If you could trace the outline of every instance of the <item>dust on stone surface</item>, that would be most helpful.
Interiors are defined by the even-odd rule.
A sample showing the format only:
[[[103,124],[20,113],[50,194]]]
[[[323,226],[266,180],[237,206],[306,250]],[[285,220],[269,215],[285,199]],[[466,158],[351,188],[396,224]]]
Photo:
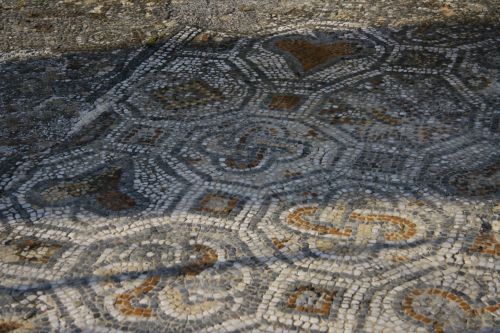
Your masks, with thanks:
[[[169,37],[180,27],[188,25],[223,33],[235,35],[257,35],[267,28],[307,19],[333,20],[339,22],[356,22],[374,26],[398,26],[453,21],[494,22],[500,19],[500,4],[499,0],[479,1],[453,0],[428,0],[424,1],[402,0],[368,1],[364,0],[348,1],[328,1],[272,0],[268,1],[228,0],[219,1],[191,0],[154,0],[150,1],[122,0],[99,1],[95,0],[65,0],[61,1],[37,0],[5,0],[0,3],[0,50],[5,53],[2,57],[29,57],[35,55],[45,55],[71,51],[99,50],[156,43]]]

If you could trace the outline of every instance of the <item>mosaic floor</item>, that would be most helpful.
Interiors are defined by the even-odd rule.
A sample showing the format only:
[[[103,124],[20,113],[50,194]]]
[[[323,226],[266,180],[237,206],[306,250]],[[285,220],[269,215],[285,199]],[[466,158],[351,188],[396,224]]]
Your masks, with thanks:
[[[311,21],[267,30],[258,38],[227,38],[221,43],[214,43],[208,33],[186,27],[163,44],[99,53],[72,54],[54,58],[0,63],[0,103],[0,332],[297,332],[500,332],[500,29],[496,27],[430,26],[376,29],[349,24]]]

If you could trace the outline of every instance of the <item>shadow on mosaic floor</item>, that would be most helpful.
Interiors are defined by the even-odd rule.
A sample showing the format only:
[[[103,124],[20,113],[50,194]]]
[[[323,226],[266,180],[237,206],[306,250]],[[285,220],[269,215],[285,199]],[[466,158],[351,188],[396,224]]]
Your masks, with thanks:
[[[292,29],[283,33],[273,31],[260,39],[240,39],[217,45],[191,30],[179,34],[199,36],[172,42],[177,49],[172,55],[164,45],[99,54],[83,54],[0,65],[4,79],[0,95],[2,105],[0,177],[1,246],[0,330],[68,331],[118,329],[126,331],[273,330],[277,329],[383,331],[426,329],[430,331],[494,331],[498,325],[499,186],[498,113],[499,53],[496,27],[460,26],[405,27],[400,30],[317,27],[305,35]],[[76,120],[86,119],[89,109],[96,115],[72,133]]]

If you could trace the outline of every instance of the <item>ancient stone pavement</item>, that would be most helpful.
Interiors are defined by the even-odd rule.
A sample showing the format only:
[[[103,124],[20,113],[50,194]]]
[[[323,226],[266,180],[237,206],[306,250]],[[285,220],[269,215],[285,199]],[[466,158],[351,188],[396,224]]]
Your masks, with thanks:
[[[215,44],[205,32],[189,27],[181,29],[165,43],[97,53],[83,53],[0,64],[1,139],[0,170],[0,332],[233,332],[237,331],[388,332],[498,332],[500,328],[500,148],[500,40],[498,27],[446,25],[375,29],[352,24],[323,21],[308,21],[262,31],[259,38],[232,38]]]

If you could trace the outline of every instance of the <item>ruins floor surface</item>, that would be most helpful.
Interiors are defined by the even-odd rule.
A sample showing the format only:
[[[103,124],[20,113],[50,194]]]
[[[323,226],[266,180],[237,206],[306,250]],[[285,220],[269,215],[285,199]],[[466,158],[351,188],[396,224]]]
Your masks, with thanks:
[[[498,332],[500,328],[500,28],[491,24],[437,24],[376,27],[358,23],[310,19],[266,28],[252,36],[217,34],[189,26],[175,28],[167,39],[145,45],[0,62],[0,332],[269,332],[286,331],[339,332]]]

